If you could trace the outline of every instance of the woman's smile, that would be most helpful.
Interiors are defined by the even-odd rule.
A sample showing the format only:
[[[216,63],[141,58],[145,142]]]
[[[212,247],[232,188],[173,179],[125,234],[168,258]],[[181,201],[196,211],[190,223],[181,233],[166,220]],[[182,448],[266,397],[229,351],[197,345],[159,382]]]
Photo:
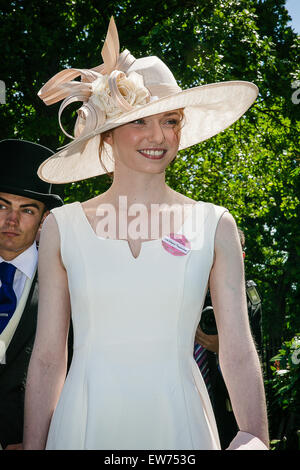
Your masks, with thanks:
[[[137,151],[143,156],[150,159],[157,160],[158,160],[163,158],[167,151],[166,149],[154,148],[145,148],[147,149],[142,149]]]

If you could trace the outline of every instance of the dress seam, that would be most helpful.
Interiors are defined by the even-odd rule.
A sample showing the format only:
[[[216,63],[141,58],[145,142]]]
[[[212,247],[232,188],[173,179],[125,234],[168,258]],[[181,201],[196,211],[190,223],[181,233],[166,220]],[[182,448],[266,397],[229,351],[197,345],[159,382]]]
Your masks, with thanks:
[[[182,376],[182,369],[181,360],[179,352],[179,327],[178,329],[179,324],[182,319],[183,309],[182,309],[184,298],[186,271],[192,255],[192,251],[190,251],[184,270],[183,274],[183,278],[181,296],[180,306],[179,311],[177,323],[177,360],[180,380],[183,396],[188,424],[188,429],[190,436],[190,440],[194,450],[193,432],[192,434],[190,420],[189,409],[187,403],[187,399],[183,381]]]
[[[81,266],[81,270],[86,272],[86,267],[85,258],[83,252],[80,236],[78,240],[78,227],[81,228],[80,224],[77,224],[77,215],[76,206],[77,205],[73,204],[68,207],[69,210],[66,210],[69,226],[72,228],[73,236],[75,236],[77,241],[77,248],[80,253],[81,258],[83,262]],[[91,342],[89,342],[86,349],[85,360],[84,374],[82,375],[83,379],[82,390],[83,397],[86,398],[85,415],[85,421],[84,434],[81,438],[80,446],[84,449],[86,448],[86,440],[87,418],[88,402],[87,383],[87,367],[88,359],[90,356],[91,346]],[[87,284],[87,276],[85,276],[85,292],[88,293]],[[90,317],[90,324],[93,320],[91,315]],[[74,351],[76,351],[81,348],[74,348]],[[71,317],[73,321],[72,309],[71,312]],[[68,229],[67,234],[69,235],[70,231]],[[72,366],[73,359],[72,357],[71,366]],[[92,331],[91,325],[89,330]],[[85,346],[84,344],[80,347]]]
[[[91,345],[92,341],[89,341],[87,347],[85,358],[85,364],[83,378],[83,395],[86,399],[85,408],[85,418],[84,435],[81,442],[83,449],[86,449],[87,430],[88,410],[88,402],[89,396],[88,398],[87,375],[87,365],[91,352]],[[80,253],[83,261],[82,266],[82,269],[84,265],[84,270],[86,273],[86,267],[85,258],[82,249],[82,245],[78,239],[78,232],[75,230],[77,240],[78,240],[77,246],[80,248]],[[90,315],[89,318],[90,319],[89,326],[89,330],[91,333],[94,329],[90,327],[93,322],[93,315]],[[75,210],[74,211],[75,218],[74,216],[73,220],[78,218],[78,213],[76,205],[72,206]],[[87,276],[85,276],[85,292],[88,293],[87,284]],[[77,221],[77,227],[81,226]],[[74,224],[73,226],[73,232],[74,230]],[[88,294],[86,298],[88,299]]]

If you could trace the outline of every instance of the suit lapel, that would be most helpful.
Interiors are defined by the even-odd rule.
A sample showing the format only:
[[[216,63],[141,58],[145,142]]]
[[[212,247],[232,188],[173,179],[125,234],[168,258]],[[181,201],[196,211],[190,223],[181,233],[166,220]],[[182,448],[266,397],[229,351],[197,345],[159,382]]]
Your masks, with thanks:
[[[37,273],[36,273],[32,282],[31,285],[25,285],[24,291],[19,303],[21,311],[15,312],[22,316],[15,327],[12,324],[14,332],[11,338],[7,334],[6,350],[6,364],[10,363],[15,355],[22,351],[29,338],[35,334],[38,298],[38,290]]]

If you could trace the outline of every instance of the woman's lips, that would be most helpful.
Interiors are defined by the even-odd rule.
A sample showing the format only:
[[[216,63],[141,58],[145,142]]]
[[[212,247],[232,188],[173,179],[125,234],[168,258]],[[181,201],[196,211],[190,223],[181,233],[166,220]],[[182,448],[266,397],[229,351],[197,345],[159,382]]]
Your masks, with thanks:
[[[145,157],[150,159],[157,160],[162,159],[167,151],[168,150],[162,149],[141,149],[143,150],[138,150],[139,153]]]

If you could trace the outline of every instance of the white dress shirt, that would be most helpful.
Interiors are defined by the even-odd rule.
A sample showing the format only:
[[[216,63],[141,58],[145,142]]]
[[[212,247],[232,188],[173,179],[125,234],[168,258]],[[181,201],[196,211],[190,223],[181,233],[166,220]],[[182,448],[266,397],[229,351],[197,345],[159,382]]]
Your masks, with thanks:
[[[37,265],[38,259],[38,253],[36,243],[35,241],[29,248],[15,258],[9,262],[17,268],[15,273],[13,285],[14,291],[16,295],[17,299],[17,305],[21,297],[27,278],[32,279],[35,273]],[[0,255],[0,262],[6,261]],[[1,286],[1,280],[0,282],[0,288]]]

